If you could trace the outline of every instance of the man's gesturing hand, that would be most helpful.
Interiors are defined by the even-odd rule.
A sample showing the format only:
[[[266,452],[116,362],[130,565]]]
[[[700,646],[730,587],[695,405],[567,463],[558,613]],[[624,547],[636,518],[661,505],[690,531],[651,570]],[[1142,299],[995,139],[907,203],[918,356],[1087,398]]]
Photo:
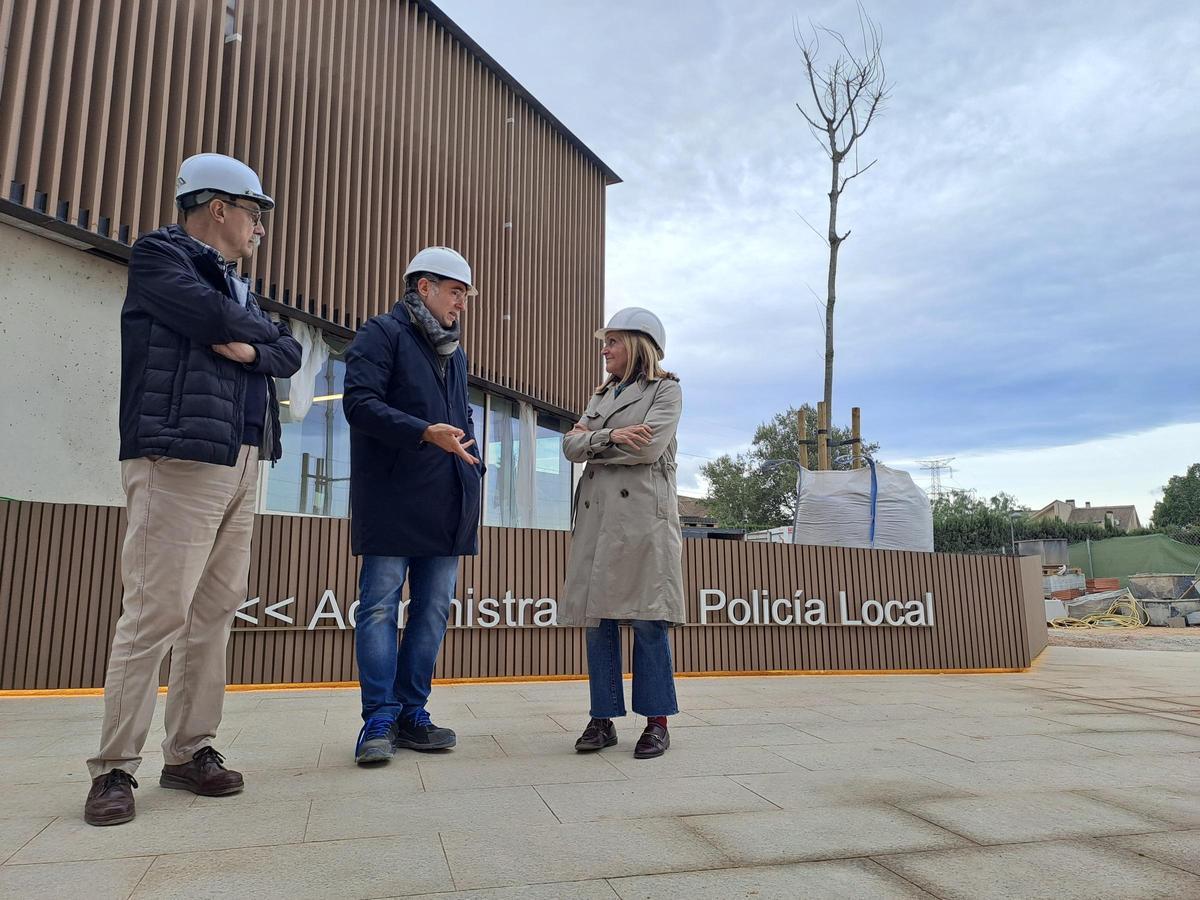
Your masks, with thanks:
[[[448,424],[433,424],[426,429],[421,437],[423,441],[434,445],[449,453],[456,455],[472,465],[478,465],[480,460],[466,451],[475,443],[474,438],[464,442],[465,432],[461,429]]]
[[[257,351],[251,344],[240,342],[230,342],[232,343],[214,345],[211,347],[212,351],[235,362],[248,365],[254,363],[258,356]]]
[[[610,438],[613,443],[624,445],[636,450],[648,445],[652,439],[653,431],[651,426],[644,424],[639,424],[620,428],[613,429],[610,434]]]

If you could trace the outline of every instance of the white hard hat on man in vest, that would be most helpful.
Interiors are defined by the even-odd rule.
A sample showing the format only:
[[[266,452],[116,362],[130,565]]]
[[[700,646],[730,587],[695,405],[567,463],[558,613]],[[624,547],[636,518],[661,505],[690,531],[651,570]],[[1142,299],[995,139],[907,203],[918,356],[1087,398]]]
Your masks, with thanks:
[[[255,202],[264,211],[273,209],[275,204],[272,198],[265,193],[258,175],[247,165],[232,157],[215,153],[203,153],[185,159],[180,167],[176,185],[176,202],[180,209],[185,210],[202,205],[215,198],[230,199],[246,199]]]

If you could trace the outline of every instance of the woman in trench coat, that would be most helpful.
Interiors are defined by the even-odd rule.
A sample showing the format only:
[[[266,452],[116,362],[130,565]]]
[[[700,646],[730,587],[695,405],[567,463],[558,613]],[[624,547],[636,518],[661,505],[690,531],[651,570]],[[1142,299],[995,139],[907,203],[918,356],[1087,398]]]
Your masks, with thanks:
[[[677,378],[660,367],[666,337],[660,320],[650,311],[634,307],[618,311],[596,337],[601,338],[607,377],[594,393],[580,421],[564,439],[564,452],[569,461],[587,464],[577,490],[572,542],[559,624],[586,626],[591,705],[589,722],[575,746],[579,752],[593,752],[618,743],[613,718],[625,716],[619,623],[629,623],[633,634],[632,710],[648,720],[635,751],[636,758],[660,757],[670,745],[666,718],[678,712],[668,630],[685,620],[681,562],[682,544],[676,489],[676,431],[682,408],[682,392]]]

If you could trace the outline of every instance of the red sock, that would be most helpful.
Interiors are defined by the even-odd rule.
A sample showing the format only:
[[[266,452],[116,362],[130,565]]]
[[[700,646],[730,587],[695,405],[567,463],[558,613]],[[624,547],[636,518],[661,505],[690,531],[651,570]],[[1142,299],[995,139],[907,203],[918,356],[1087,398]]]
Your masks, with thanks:
[[[647,720],[648,725],[653,724],[657,725],[665,729],[667,728],[667,716],[655,716],[653,717],[648,717]]]

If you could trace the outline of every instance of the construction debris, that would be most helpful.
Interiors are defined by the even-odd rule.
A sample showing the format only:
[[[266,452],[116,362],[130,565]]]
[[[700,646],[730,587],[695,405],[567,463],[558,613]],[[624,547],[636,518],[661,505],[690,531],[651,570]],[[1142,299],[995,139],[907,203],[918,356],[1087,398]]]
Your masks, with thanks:
[[[1079,600],[1069,605],[1067,615],[1050,620],[1051,627],[1060,629],[1123,628],[1142,628],[1149,620],[1139,602],[1126,588],[1124,590],[1082,598],[1090,604],[1098,602],[1102,596],[1108,598],[1109,605],[1104,611],[1077,616],[1072,613],[1081,612]]]

